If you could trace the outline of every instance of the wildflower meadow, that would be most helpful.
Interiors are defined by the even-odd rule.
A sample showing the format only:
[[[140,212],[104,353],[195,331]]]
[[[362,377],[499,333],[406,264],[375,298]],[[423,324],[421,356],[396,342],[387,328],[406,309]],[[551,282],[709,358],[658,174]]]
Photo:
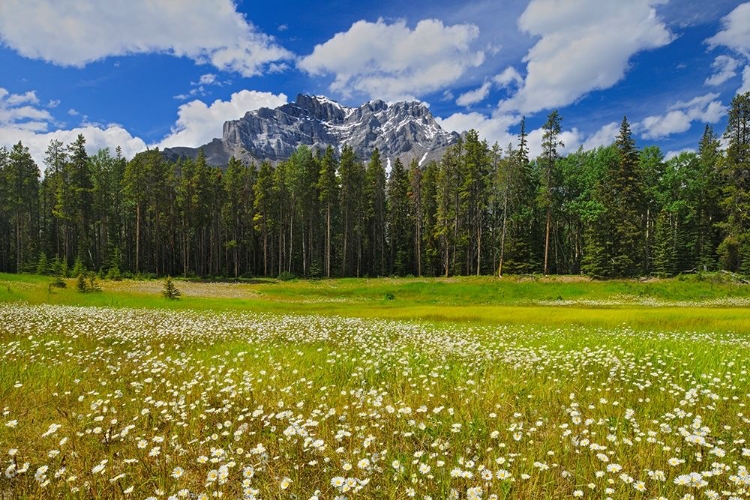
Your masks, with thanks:
[[[551,326],[347,317],[338,315],[48,304],[9,301],[0,304],[0,498],[267,499],[480,499],[531,498],[738,499],[750,497],[750,382],[750,339],[745,332],[635,329],[625,323],[618,326]]]

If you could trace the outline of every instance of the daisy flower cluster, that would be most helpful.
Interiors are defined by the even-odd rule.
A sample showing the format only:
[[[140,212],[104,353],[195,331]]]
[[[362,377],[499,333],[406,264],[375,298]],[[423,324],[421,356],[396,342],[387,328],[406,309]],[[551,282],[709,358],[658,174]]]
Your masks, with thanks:
[[[200,312],[3,304],[0,313],[0,498],[92,498],[207,499],[212,498],[279,499],[470,499],[549,498],[750,499],[750,381],[750,338],[741,334],[590,329],[483,326],[300,315]]]

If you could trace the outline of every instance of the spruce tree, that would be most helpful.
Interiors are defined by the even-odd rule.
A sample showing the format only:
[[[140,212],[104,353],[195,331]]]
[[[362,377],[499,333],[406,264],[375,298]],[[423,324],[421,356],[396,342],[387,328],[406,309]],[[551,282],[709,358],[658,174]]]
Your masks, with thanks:
[[[400,159],[396,159],[391,170],[387,185],[388,221],[388,233],[390,253],[391,273],[401,276],[405,275],[411,267],[411,240],[408,227],[409,207],[408,199],[409,185],[407,174]]]
[[[558,148],[565,146],[560,139],[562,117],[555,109],[548,117],[543,127],[542,150],[542,155],[540,159],[541,167],[540,191],[538,196],[540,207],[545,214],[545,231],[543,272],[546,276],[549,272],[549,257],[550,241],[553,223],[553,218],[558,210],[560,178],[557,164],[559,157]]]
[[[178,300],[181,294],[179,290],[175,286],[171,276],[167,276],[162,294],[166,299],[171,300]]]
[[[677,266],[677,261],[675,231],[673,227],[673,215],[664,210],[658,214],[655,228],[654,247],[654,255],[653,268],[656,275],[662,277],[668,277],[676,274]]]
[[[725,161],[722,170],[724,186],[721,204],[727,214],[727,220],[722,225],[726,234],[725,244],[719,245],[724,254],[722,258],[725,268],[731,271],[738,271],[746,255],[750,255],[750,250],[746,247],[750,246],[750,91],[733,97],[727,125],[727,129],[724,136],[728,144]],[[737,247],[736,251],[728,252],[735,244]]]
[[[721,195],[721,180],[720,169],[722,158],[720,141],[710,125],[706,125],[704,132],[699,144],[698,152],[700,163],[696,196],[698,201],[696,209],[697,213],[696,229],[697,265],[700,270],[711,270],[715,269],[717,262],[716,250],[721,241],[721,232],[720,227],[723,220],[723,212],[720,205]]]
[[[329,145],[320,163],[320,173],[318,181],[318,186],[319,198],[325,221],[325,254],[324,258],[325,264],[325,274],[327,278],[331,278],[332,242],[333,235],[332,233],[334,213],[338,196],[338,182],[337,175],[338,163],[334,155],[333,148]]]
[[[615,144],[616,157],[609,161],[603,176],[596,188],[595,200],[602,209],[588,233],[587,255],[584,266],[584,272],[597,277],[632,277],[643,273],[643,241],[644,235],[643,212],[644,198],[642,184],[638,169],[639,157],[626,116],[622,122]]]

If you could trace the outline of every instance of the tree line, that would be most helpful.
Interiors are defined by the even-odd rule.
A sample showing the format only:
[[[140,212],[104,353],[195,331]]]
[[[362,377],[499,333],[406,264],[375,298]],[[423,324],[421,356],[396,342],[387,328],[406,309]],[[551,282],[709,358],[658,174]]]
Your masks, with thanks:
[[[388,173],[377,149],[369,159],[358,159],[350,147],[314,151],[302,145],[289,159],[278,164],[245,165],[234,158],[223,168],[209,166],[201,152],[196,159],[167,160],[158,149],[144,151],[128,161],[117,148],[113,157],[107,148],[88,156],[83,135],[67,145],[53,139],[46,151],[44,177],[23,143],[0,149],[0,271],[68,274],[71,267],[93,270],[115,277],[141,274],[225,277],[278,276],[330,277],[339,276],[438,276],[484,274],[585,274],[596,277],[672,276],[678,273],[721,269],[750,275],[750,92],[733,99],[723,140],[707,125],[696,152],[684,152],[667,160],[657,146],[637,148],[627,118],[623,119],[616,141],[610,146],[560,155],[561,115],[554,110],[543,126],[542,154],[530,160],[524,120],[517,144],[488,146],[473,129],[447,150],[440,162],[403,164],[397,159]]]

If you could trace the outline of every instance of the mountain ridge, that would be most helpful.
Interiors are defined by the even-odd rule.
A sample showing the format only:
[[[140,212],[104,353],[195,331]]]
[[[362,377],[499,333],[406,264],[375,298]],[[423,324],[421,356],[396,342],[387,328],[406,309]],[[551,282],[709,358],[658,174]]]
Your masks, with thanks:
[[[348,107],[324,96],[299,94],[295,102],[287,103],[275,108],[262,108],[247,112],[240,119],[225,121],[221,136],[198,148],[182,147],[165,148],[163,154],[172,160],[182,157],[195,158],[202,148],[208,164],[224,167],[232,156],[246,163],[269,161],[276,163],[286,160],[301,144],[322,151],[331,145],[339,153],[344,144],[349,144],[361,161],[368,159],[376,147],[382,158],[389,163],[399,158],[406,166],[415,159],[419,164],[441,157],[446,148],[457,141],[459,135],[442,129],[425,104],[416,101],[388,103],[381,100],[369,101],[358,107]]]

